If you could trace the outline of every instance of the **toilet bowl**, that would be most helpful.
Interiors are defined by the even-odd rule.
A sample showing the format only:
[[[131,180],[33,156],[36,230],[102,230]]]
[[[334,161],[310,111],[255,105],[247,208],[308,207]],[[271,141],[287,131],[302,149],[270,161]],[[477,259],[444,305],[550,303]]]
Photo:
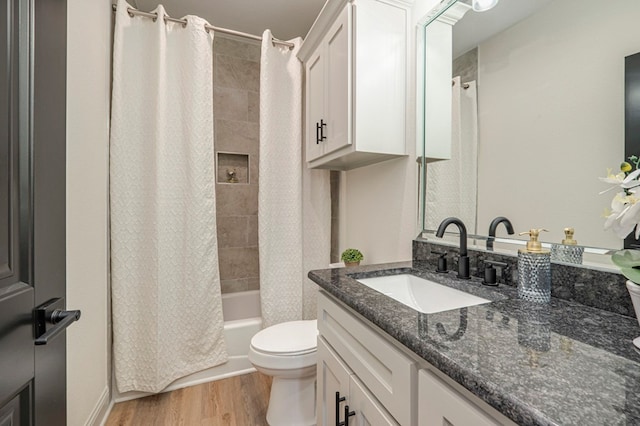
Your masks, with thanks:
[[[248,357],[250,361],[259,372],[273,377],[267,415],[267,422],[272,426],[303,426],[316,424],[315,403],[315,393],[317,350],[317,320],[312,320],[281,323],[264,329],[257,333],[251,340]]]

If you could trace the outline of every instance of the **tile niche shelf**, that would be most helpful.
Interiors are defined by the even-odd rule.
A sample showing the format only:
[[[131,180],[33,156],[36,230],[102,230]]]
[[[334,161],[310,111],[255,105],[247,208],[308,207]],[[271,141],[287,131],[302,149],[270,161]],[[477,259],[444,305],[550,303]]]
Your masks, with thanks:
[[[249,155],[247,154],[238,153],[218,152],[216,157],[217,159],[217,182],[224,184],[249,184]]]

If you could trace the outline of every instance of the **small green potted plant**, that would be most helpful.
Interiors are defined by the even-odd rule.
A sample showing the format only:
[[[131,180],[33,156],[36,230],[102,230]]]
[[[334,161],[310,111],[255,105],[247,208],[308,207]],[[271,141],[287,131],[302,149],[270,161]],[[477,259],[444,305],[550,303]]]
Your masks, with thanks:
[[[360,262],[364,257],[362,253],[358,249],[349,248],[342,252],[341,256],[341,260],[345,263],[345,266],[358,266]]]

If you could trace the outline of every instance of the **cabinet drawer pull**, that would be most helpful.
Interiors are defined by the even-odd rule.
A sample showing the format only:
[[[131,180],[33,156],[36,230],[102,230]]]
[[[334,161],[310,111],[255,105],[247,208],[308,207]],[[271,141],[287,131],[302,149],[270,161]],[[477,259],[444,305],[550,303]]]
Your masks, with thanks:
[[[340,403],[346,400],[346,397],[340,397],[340,392],[336,390],[335,399],[335,425],[338,426],[344,425],[341,423],[339,419],[340,415]]]

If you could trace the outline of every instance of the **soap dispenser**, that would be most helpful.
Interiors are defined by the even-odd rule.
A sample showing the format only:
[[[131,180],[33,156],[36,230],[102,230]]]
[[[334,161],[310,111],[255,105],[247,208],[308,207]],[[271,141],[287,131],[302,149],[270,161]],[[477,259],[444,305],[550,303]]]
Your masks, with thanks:
[[[565,239],[562,240],[562,244],[553,244],[551,250],[551,261],[559,261],[567,263],[582,264],[583,255],[584,251],[584,247],[578,246],[577,241],[573,238],[574,232],[574,228],[565,228],[564,231],[565,235]]]
[[[546,303],[550,302],[551,292],[551,260],[550,251],[542,248],[542,244],[538,241],[539,233],[547,229],[531,229],[530,231],[520,233],[519,235],[529,234],[530,239],[526,244],[526,248],[519,250],[517,263],[518,273],[518,297],[531,302]]]

